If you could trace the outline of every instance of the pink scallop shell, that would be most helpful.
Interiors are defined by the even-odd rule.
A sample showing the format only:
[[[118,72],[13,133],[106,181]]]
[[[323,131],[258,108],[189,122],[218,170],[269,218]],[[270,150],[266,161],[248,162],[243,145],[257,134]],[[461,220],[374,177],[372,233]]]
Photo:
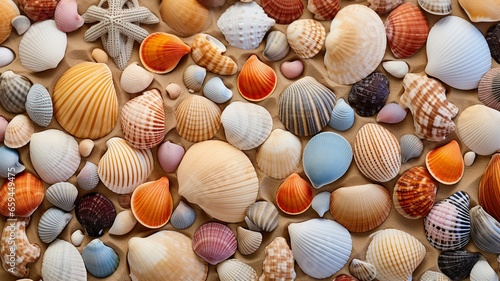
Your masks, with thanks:
[[[236,252],[237,242],[235,235],[230,228],[223,224],[215,222],[210,222],[201,226],[195,232],[192,239],[193,249],[196,254],[211,264],[215,265],[231,256]]]
[[[185,151],[183,147],[174,143],[169,141],[162,143],[159,147],[157,151],[157,157],[161,167],[165,172],[170,173],[174,173],[177,168],[184,155]]]

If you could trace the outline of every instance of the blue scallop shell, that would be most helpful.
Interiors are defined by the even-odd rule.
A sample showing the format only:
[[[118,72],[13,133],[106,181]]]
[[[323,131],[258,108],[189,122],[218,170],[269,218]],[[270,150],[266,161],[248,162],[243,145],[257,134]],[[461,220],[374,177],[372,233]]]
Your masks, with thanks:
[[[102,241],[98,239],[94,239],[83,249],[82,253],[82,257],[86,268],[89,273],[96,277],[100,278],[104,278],[109,276],[115,272],[119,264],[119,257],[115,251],[110,247],[105,245]]]
[[[347,104],[343,98],[342,98],[337,101],[335,106],[332,111],[331,117],[328,123],[329,126],[334,129],[340,131],[345,131],[349,129],[353,126],[354,122],[354,110]]]

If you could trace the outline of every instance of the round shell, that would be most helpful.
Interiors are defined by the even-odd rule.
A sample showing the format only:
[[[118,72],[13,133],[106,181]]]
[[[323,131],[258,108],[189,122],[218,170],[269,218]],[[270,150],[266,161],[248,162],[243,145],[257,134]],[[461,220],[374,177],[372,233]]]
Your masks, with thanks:
[[[337,0],[308,0],[307,7],[307,8],[310,12],[314,14],[314,19],[319,20],[331,20],[335,17],[339,10],[341,5],[341,1]]]
[[[335,106],[332,111],[331,118],[328,123],[329,126],[334,129],[340,131],[345,131],[349,129],[353,126],[355,117],[354,110],[347,104],[343,98],[340,98],[337,102]]]
[[[1,1],[0,8],[0,43],[3,43],[10,35],[12,30],[12,26],[11,22],[15,17],[20,15],[20,12],[18,7],[12,0]]]
[[[360,116],[367,117],[377,114],[385,104],[390,92],[388,78],[383,73],[375,72],[353,85],[349,93],[348,98],[349,104],[355,107],[357,112]]]
[[[180,201],[178,205],[172,214],[170,221],[172,225],[173,226],[178,229],[185,229],[191,226],[194,222],[196,218],[196,213],[193,208],[192,208],[187,204],[183,201]]]
[[[16,115],[8,124],[6,128],[4,139],[4,143],[7,147],[15,149],[15,148],[19,148],[24,146],[30,142],[31,137],[35,131],[35,126],[33,122],[25,115]]]
[[[271,67],[260,61],[256,55],[252,55],[244,64],[241,69],[237,79],[237,85],[239,93],[247,100],[256,102],[263,100],[272,94],[277,84],[277,74]]]
[[[300,58],[304,59],[313,57],[320,52],[324,45],[326,34],[325,29],[321,23],[315,20],[311,19],[301,19],[295,21],[288,26],[287,31],[287,39],[290,46]]]
[[[24,76],[20,75],[9,70],[4,72],[0,76],[0,105],[7,111],[13,113],[21,113],[25,111],[25,104],[30,87],[31,88],[32,84],[28,78]]]
[[[202,88],[202,86],[206,76],[206,70],[205,68],[198,65],[188,65],[190,66],[186,67],[183,73],[183,80],[184,84],[190,93],[199,92]]]
[[[376,277],[376,267],[371,264],[367,262],[354,258],[349,265],[349,271],[353,276],[357,278],[361,281],[371,281],[375,279]]]
[[[187,37],[200,32],[205,28],[209,22],[209,13],[208,9],[196,0],[164,0],[166,1],[161,1],[160,12],[162,20],[171,28],[182,37]]]
[[[52,119],[53,113],[53,107],[52,100],[50,94],[46,88],[42,84],[35,83],[31,87],[27,95],[25,105],[26,111],[31,120],[38,125],[42,127],[47,127],[50,123]]]
[[[427,12],[436,15],[447,15],[451,13],[452,11],[452,1],[450,0],[418,0],[418,3],[421,8]]]
[[[403,0],[368,0],[368,7],[375,11],[377,14],[382,15],[390,12],[403,3]]]
[[[0,189],[0,214],[6,217],[27,217],[31,216],[42,202],[44,197],[45,192],[42,181],[32,174],[28,172],[24,172],[13,176],[12,174],[4,181]],[[11,205],[13,199],[15,203],[15,210],[12,210],[12,203]],[[14,188],[14,195],[12,189]]]
[[[59,239],[57,239],[49,245],[44,254],[41,269],[43,280],[50,281],[68,280],[77,281],[87,281],[87,272],[80,252],[70,243]]]
[[[53,207],[44,212],[39,221],[38,226],[38,235],[41,241],[45,243],[50,243],[56,239],[61,233],[68,223],[69,223],[73,216],[71,213],[67,213],[55,207]]]
[[[459,116],[457,122],[457,128],[458,134],[462,143],[477,154],[482,155],[491,155],[500,149],[500,129],[498,128],[500,120],[500,112],[484,105],[476,104],[465,109]]]
[[[406,118],[407,112],[403,107],[396,103],[389,103],[384,105],[377,115],[376,120],[379,123],[385,123],[394,124],[398,123],[402,121]]]
[[[267,280],[295,280],[296,276],[296,273],[294,269],[294,257],[292,252],[289,247],[285,238],[277,236],[269,245],[267,245],[264,250],[265,256],[262,266],[263,271],[260,279]],[[279,264],[281,266],[276,266]]]
[[[303,0],[262,0],[260,4],[264,10],[267,15],[275,20],[279,24],[289,24],[301,17],[303,13],[304,5]]]
[[[216,103],[220,104],[224,103],[228,101],[232,98],[233,94],[233,92],[229,88],[224,85],[224,83],[220,77],[213,77],[206,82],[204,87],[203,88],[203,93],[207,98]]]
[[[21,9],[31,20],[40,22],[46,20],[53,18],[56,7],[59,1],[57,0],[20,0],[19,5]]]
[[[185,139],[192,142],[198,142],[210,139],[215,136],[221,125],[221,109],[213,102],[204,97],[196,95],[190,95],[187,99],[183,100],[177,107],[175,111],[175,115],[177,123],[177,130],[180,136]]]
[[[499,41],[500,35],[500,24],[496,23],[498,24],[493,25],[487,30],[486,35],[485,37],[490,50],[491,55],[496,62],[500,64],[500,39]]]
[[[137,222],[137,221],[134,215],[131,210],[125,210],[123,211],[118,213],[112,225],[109,230],[109,234],[112,235],[124,235],[130,232],[135,226]]]
[[[497,0],[480,1],[468,0],[458,0],[459,4],[465,11],[472,22],[493,22],[500,21],[500,2]]]
[[[127,66],[123,71],[120,78],[120,85],[123,90],[128,93],[138,93],[144,91],[152,82],[154,78],[153,74],[137,64],[138,63],[134,62]]]
[[[422,156],[423,151],[423,142],[416,136],[412,134],[406,134],[401,137],[400,141],[401,153],[402,163],[405,163],[410,159]]]
[[[448,143],[440,147],[434,149],[429,152],[426,157],[426,165],[429,172],[436,180],[443,184],[450,185],[457,183],[462,177],[464,173],[464,162],[458,142],[455,140],[453,140]]]
[[[278,188],[276,195],[276,203],[280,210],[287,214],[292,215],[296,215],[300,214],[304,212],[308,209],[312,202],[313,198],[312,189],[308,182],[303,179],[296,173],[292,173],[290,176],[285,179]]]
[[[267,35],[266,40],[266,44],[265,48],[262,53],[262,56],[268,61],[278,61],[284,58],[288,53],[290,49],[285,33],[278,30],[273,30]]]
[[[148,35],[142,42],[139,51],[139,55],[141,62],[147,70],[155,73],[162,74],[168,73],[175,69],[180,60],[191,51],[190,46],[184,43],[181,39],[174,35],[162,32],[156,32]]]
[[[463,280],[467,278],[470,274],[472,269],[479,259],[480,259],[481,255],[480,253],[472,253],[466,250],[458,250],[456,251],[444,251],[439,254],[438,259],[438,266],[439,270],[452,280]]]
[[[55,9],[54,14],[54,19],[59,30],[66,32],[72,32],[76,30],[81,27],[84,23],[84,19],[78,14],[78,4],[76,0],[60,0]]]
[[[237,248],[237,243],[235,235],[230,228],[223,224],[215,222],[210,222],[204,224],[197,229],[193,235],[192,241],[194,252],[210,264],[215,265],[225,260],[234,254]]]
[[[143,225],[149,228],[159,228],[167,224],[172,214],[173,208],[173,202],[169,187],[169,181],[167,177],[163,176],[159,180],[143,183],[137,187],[132,194],[131,201],[131,209],[136,219]]]
[[[474,243],[477,247],[483,251],[496,254],[500,254],[500,223],[495,218],[490,215],[479,205],[470,209],[471,225],[471,237]]]
[[[163,143],[158,147],[157,151],[157,155],[158,161],[163,170],[168,173],[172,173],[175,172],[183,157],[185,153],[184,148],[180,145],[168,141]]]
[[[77,201],[75,212],[76,217],[80,223],[85,227],[87,234],[93,237],[101,237],[104,233],[104,229],[110,227],[113,223],[116,217],[116,211],[112,202],[105,196],[99,193],[88,193]]]
[[[78,189],[72,184],[68,182],[60,182],[55,184],[54,184],[49,187],[46,192],[46,197],[49,202],[58,207],[68,212],[72,210],[75,206],[75,201],[78,195]]]
[[[90,190],[96,187],[98,184],[100,180],[99,178],[98,167],[97,165],[89,161],[87,161],[82,169],[78,174],[76,178],[77,178],[77,182],[79,187],[85,190]]]

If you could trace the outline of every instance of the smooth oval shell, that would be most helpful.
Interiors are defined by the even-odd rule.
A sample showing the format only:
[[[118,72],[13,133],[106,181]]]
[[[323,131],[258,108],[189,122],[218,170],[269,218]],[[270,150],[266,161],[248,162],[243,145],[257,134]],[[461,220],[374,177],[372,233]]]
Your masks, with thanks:
[[[196,213],[192,207],[191,207],[183,201],[180,201],[179,203],[173,212],[170,221],[173,227],[174,227],[178,229],[185,229],[190,227],[194,222],[196,218]]]
[[[287,39],[290,46],[294,51],[298,57],[304,59],[313,57],[320,52],[324,45],[324,42],[326,37],[326,33],[325,29],[321,23],[315,20],[311,19],[300,19],[291,23],[287,28]]]
[[[197,92],[201,90],[204,81],[206,76],[206,70],[205,68],[198,65],[188,65],[190,66],[186,67],[183,73],[183,80],[184,84],[190,93]]]
[[[495,218],[490,215],[479,205],[470,209],[471,227],[471,237],[474,243],[477,247],[483,251],[496,254],[500,254],[500,224]]]
[[[355,117],[353,109],[347,104],[343,98],[340,98],[336,103],[332,111],[330,121],[329,119],[328,125],[334,129],[340,131],[345,131],[349,129],[353,126]]]
[[[438,264],[439,270],[452,280],[463,280],[469,276],[472,269],[481,256],[481,253],[473,253],[466,250],[459,250],[455,251],[444,251],[439,254],[438,259]]]
[[[182,37],[188,37],[202,31],[209,22],[209,12],[207,8],[199,3],[197,0],[167,0],[161,1],[160,10],[161,18],[165,23]]]
[[[259,60],[256,55],[251,55],[247,61],[244,64],[241,69],[237,79],[237,87],[240,94],[247,100],[256,102],[263,100],[272,94],[277,84],[277,74],[271,67]]]
[[[455,140],[453,140],[448,143],[432,150],[427,154],[425,162],[430,174],[439,182],[447,185],[451,185],[457,183],[462,177],[464,173],[464,163],[458,142]]]
[[[191,53],[193,61],[200,66],[204,67],[208,70],[216,74],[223,75],[231,75],[237,73],[237,67],[236,63],[233,59],[228,56],[221,55],[227,50],[223,43],[216,38],[208,34],[197,34],[193,39],[191,46],[192,51]]]
[[[11,22],[13,18],[20,15],[20,12],[18,6],[14,2],[10,0],[5,0],[7,1],[2,1],[1,5],[0,14],[0,43],[2,43],[7,39],[8,39],[10,35],[12,30],[12,26]]]
[[[123,90],[128,93],[138,93],[145,90],[152,82],[154,78],[153,74],[137,64],[138,63],[132,63],[126,67],[123,71],[120,77],[120,85]]]
[[[168,141],[159,145],[157,151],[157,155],[158,161],[163,170],[168,173],[172,173],[175,172],[183,157],[185,153],[185,151],[183,147],[177,144]]]
[[[378,113],[376,119],[377,122],[382,123],[396,124],[404,120],[407,114],[407,111],[398,104],[396,103],[389,103],[384,105]]]
[[[9,70],[4,72],[0,76],[0,105],[7,111],[13,113],[21,113],[25,111],[25,104],[28,92],[32,85],[31,81],[27,77],[20,75]]]
[[[304,69],[304,65],[302,61],[297,59],[298,60],[290,61],[286,61],[281,64],[280,67],[281,74],[286,78],[289,79],[294,79],[298,77],[302,74]]]
[[[400,142],[401,152],[401,157],[402,163],[405,163],[410,159],[422,156],[423,151],[423,142],[416,136],[412,134],[406,134],[401,137],[399,144]]]
[[[30,142],[31,138],[35,131],[35,126],[33,122],[25,115],[16,115],[8,124],[6,128],[4,139],[4,143],[7,147],[15,149],[15,148],[19,148],[24,146]]]
[[[478,97],[481,102],[487,106],[500,111],[500,67],[494,67],[486,72],[484,76],[480,80],[478,88]]]
[[[169,83],[166,87],[165,89],[170,99],[174,100],[178,98],[181,95],[182,91],[181,87],[178,84],[174,83]]]
[[[76,178],[79,187],[85,190],[90,190],[96,187],[98,184],[100,180],[99,178],[98,167],[97,165],[89,161],[87,161],[82,169],[78,174]]]
[[[338,12],[340,8],[341,5],[341,1],[337,0],[308,0],[307,4],[307,8],[310,12],[314,14],[314,19],[319,20],[332,20]]]
[[[215,265],[227,259],[235,253],[237,246],[236,237],[230,228],[223,224],[215,222],[210,222],[202,225],[194,232],[192,240],[194,252],[210,264]]]
[[[42,127],[47,127],[50,123],[52,119],[53,113],[53,107],[52,100],[50,94],[46,88],[42,84],[35,83],[31,87],[27,95],[25,105],[26,111],[31,120],[38,125]]]
[[[264,252],[265,255],[262,266],[263,271],[260,280],[294,280],[296,276],[296,273],[294,269],[294,257],[292,252],[289,247],[285,238],[278,236],[273,239],[272,242],[265,247]],[[275,266],[279,264],[281,266]]]
[[[217,267],[217,272],[219,277],[221,281],[257,281],[258,277],[256,271],[249,265],[237,259],[230,259],[225,261],[218,264]]]
[[[265,48],[262,53],[262,56],[268,61],[278,61],[284,58],[288,53],[290,49],[285,33],[278,30],[273,30],[267,35]]]
[[[376,277],[376,267],[371,264],[367,262],[354,258],[349,265],[349,271],[353,276],[357,278],[361,281],[371,281],[375,279]]]
[[[16,175],[10,174],[2,184],[0,191],[0,214],[6,217],[27,217],[31,216],[42,202],[44,197],[45,192],[42,181],[32,174],[28,172],[24,172]],[[15,210],[12,210],[12,205],[11,204],[13,198],[15,201]],[[14,187],[14,195],[12,190]]]
[[[220,104],[224,103],[228,101],[232,98],[233,94],[233,92],[228,88],[224,85],[224,83],[220,77],[213,77],[206,82],[203,88],[203,93],[207,98],[216,103]]]
[[[78,5],[76,0],[60,0],[55,9],[54,14],[54,19],[59,30],[66,32],[72,32],[76,30],[81,27],[84,23],[84,19],[79,15],[78,10]]]
[[[190,46],[184,43],[181,39],[174,35],[162,32],[156,32],[148,35],[141,43],[139,51],[139,55],[141,62],[147,70],[155,73],[162,74],[168,73],[175,69],[175,68],[182,58],[191,51]]]
[[[72,210],[75,206],[75,201],[78,195],[78,189],[72,184],[68,182],[60,182],[50,186],[46,191],[46,197],[49,202],[58,207],[68,212]]]
[[[0,163],[0,177],[7,178],[11,175],[16,175],[20,173],[25,170],[25,166],[19,162],[19,154],[17,150],[13,149],[7,147],[2,145],[0,148],[0,157],[2,160]]]
[[[436,15],[447,15],[451,13],[452,11],[452,1],[450,0],[418,0],[418,3],[421,8],[427,12]]]
[[[38,235],[41,241],[45,243],[50,243],[56,239],[73,217],[72,213],[67,213],[57,208],[53,207],[44,212],[39,221],[38,226]]]
[[[497,208],[500,201],[500,154],[496,153],[491,158],[481,179],[478,189],[478,194],[479,204],[483,207],[486,212],[492,216],[497,220],[500,220],[500,212],[499,208]]]
[[[70,243],[63,240],[57,239],[49,245],[44,254],[41,269],[43,280],[50,281],[70,280],[75,281],[87,281],[87,272],[82,258],[78,250]]]
[[[241,254],[245,255],[249,255],[253,253],[259,248],[262,243],[263,237],[261,233],[256,231],[245,229],[243,227],[239,226],[237,229],[237,239],[238,249]]]
[[[275,20],[279,24],[289,24],[301,17],[303,13],[304,5],[302,0],[262,0],[260,4],[264,10],[267,15]]]
[[[465,109],[459,116],[457,122],[457,128],[458,134],[462,143],[477,154],[482,155],[491,155],[500,149],[500,132],[497,127],[500,121],[500,112],[496,110],[480,104],[476,104]]]
[[[159,180],[143,183],[137,187],[132,194],[131,201],[131,209],[136,219],[144,226],[155,229],[155,228],[159,228],[167,224],[172,214],[173,208],[173,202],[169,187],[169,181],[167,177],[163,176]]]
[[[215,136],[221,125],[221,109],[213,102],[204,97],[196,95],[191,95],[186,99],[180,102],[175,111],[175,115],[177,123],[177,127],[176,128],[180,136],[185,139],[192,142],[198,142],[210,139]]]
[[[99,239],[94,239],[82,249],[82,258],[84,262],[86,268],[88,272],[94,276],[99,278],[103,278],[107,277],[111,275],[115,272],[119,265],[120,260],[118,255],[113,248],[106,245]]]
[[[404,61],[398,60],[394,60],[392,61],[388,61],[382,62],[382,66],[388,73],[397,78],[404,78],[405,75],[409,72],[409,68],[408,64]]]
[[[385,104],[390,92],[389,87],[389,79],[382,73],[374,72],[353,85],[349,93],[348,98],[349,104],[355,107],[357,112],[360,116],[367,117],[377,114]]]
[[[88,193],[76,201],[75,216],[81,224],[85,227],[87,234],[93,237],[101,237],[104,233],[104,229],[110,227],[114,222],[116,215],[116,211],[112,202],[105,196],[99,193]]]
[[[10,49],[6,47],[0,47],[0,67],[3,67],[9,65],[15,59],[15,55],[13,51]]]
[[[271,203],[267,201],[258,201],[250,205],[246,211],[246,214],[249,220],[257,227],[263,231],[272,232],[278,226],[279,218],[279,214],[275,206]]]
[[[472,22],[493,22],[500,21],[500,2],[497,0],[480,1],[468,0],[458,0],[459,4],[465,11]]]
[[[303,179],[296,173],[293,173],[285,179],[285,181],[280,184],[276,193],[276,203],[280,210],[287,214],[292,215],[296,215],[300,214],[304,212],[308,209],[312,202],[313,198],[312,189],[308,182]]]
[[[135,226],[137,222],[137,220],[131,210],[125,210],[123,211],[118,213],[110,229],[109,230],[109,234],[112,235],[124,235],[130,232]]]

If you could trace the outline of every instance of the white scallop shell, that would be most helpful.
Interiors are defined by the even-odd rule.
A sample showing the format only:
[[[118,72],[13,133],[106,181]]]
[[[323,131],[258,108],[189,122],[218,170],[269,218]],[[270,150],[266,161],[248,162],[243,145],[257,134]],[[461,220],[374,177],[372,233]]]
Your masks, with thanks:
[[[206,70],[205,68],[195,64],[196,65],[190,65],[184,70],[183,75],[183,80],[185,85],[189,92],[193,93],[196,92],[200,91],[202,88],[203,83],[206,76]]]
[[[354,258],[351,262],[349,266],[349,270],[351,274],[359,280],[362,281],[371,281],[375,279],[376,277],[376,268],[371,264],[367,262]]]
[[[331,192],[325,191],[321,192],[314,196],[311,206],[318,214],[321,218],[322,217],[324,216],[325,212],[329,211],[330,205]]]
[[[75,247],[79,247],[83,241],[83,240],[85,236],[82,230],[78,229],[74,231],[71,236],[70,239],[72,243]]]
[[[257,281],[258,277],[256,271],[249,265],[237,259],[230,259],[225,261],[218,264],[217,266],[217,270],[220,281]]]
[[[231,99],[233,95],[233,93],[230,89],[225,86],[221,78],[219,77],[213,77],[205,83],[205,85],[203,88],[203,94],[209,99],[214,102],[219,104],[224,103]]]
[[[50,186],[46,191],[45,195],[48,201],[54,205],[68,212],[72,210],[75,206],[75,201],[78,195],[78,190],[72,183],[66,182],[60,182]]]
[[[22,147],[29,143],[32,136],[35,130],[35,127],[33,123],[27,116],[23,115],[16,115],[8,124],[6,128],[4,139],[4,144],[8,147],[13,149]]]
[[[50,94],[46,88],[42,84],[34,83],[30,89],[27,96],[25,105],[26,111],[31,120],[41,127],[47,127],[50,123],[52,119],[53,115],[53,107],[52,100]]]
[[[14,52],[8,48],[6,47],[0,47],[0,67],[6,66],[7,65],[11,63],[15,58]]]
[[[480,257],[480,258],[473,267],[470,273],[470,280],[473,281],[498,281],[499,279],[497,274],[495,271],[484,257]]]
[[[500,112],[481,104],[476,104],[465,109],[459,116],[457,120],[457,128],[460,139],[466,146],[477,154],[482,155],[489,155],[493,154],[500,149]]]
[[[97,165],[89,161],[87,161],[82,169],[76,177],[77,181],[79,187],[85,190],[90,190],[94,188],[98,185],[99,182],[98,167]]]
[[[422,154],[423,150],[423,143],[421,139],[416,136],[412,134],[406,134],[401,137],[399,144],[400,142],[401,154],[401,159],[402,163],[406,163],[409,159],[418,157]]]
[[[172,225],[173,226],[178,229],[185,229],[191,226],[194,222],[196,218],[196,213],[192,207],[191,207],[183,201],[180,201],[178,205],[175,209],[171,216],[170,221]]]
[[[343,98],[337,99],[337,101],[332,111],[330,121],[329,119],[328,125],[332,128],[339,131],[345,131],[349,129],[353,126],[355,116],[353,108],[348,105]]]
[[[257,231],[248,230],[240,226],[237,229],[237,239],[238,249],[241,254],[245,255],[249,255],[253,253],[259,248],[262,243],[263,238],[261,233]]]
[[[404,78],[405,75],[409,72],[409,68],[408,64],[404,61],[400,60],[395,60],[393,61],[386,61],[382,63],[382,66],[388,73],[397,78]]]
[[[119,213],[118,213],[109,231],[109,234],[114,235],[124,235],[128,233],[133,229],[137,222],[137,221],[131,210],[125,210]]]
[[[57,208],[53,207],[45,212],[41,217],[39,221],[38,228],[38,233],[40,240],[46,243],[50,243],[56,239],[66,226],[73,217],[71,213],[67,213]]]
[[[154,78],[153,74],[142,67],[135,62],[127,66],[123,71],[120,78],[120,83],[121,87],[125,92],[130,93],[138,93],[146,89],[152,82]]]
[[[61,281],[65,280],[78,281],[87,281],[87,272],[82,258],[78,250],[70,243],[63,240],[58,239],[51,243],[44,253],[41,270],[42,277],[44,281]]]

